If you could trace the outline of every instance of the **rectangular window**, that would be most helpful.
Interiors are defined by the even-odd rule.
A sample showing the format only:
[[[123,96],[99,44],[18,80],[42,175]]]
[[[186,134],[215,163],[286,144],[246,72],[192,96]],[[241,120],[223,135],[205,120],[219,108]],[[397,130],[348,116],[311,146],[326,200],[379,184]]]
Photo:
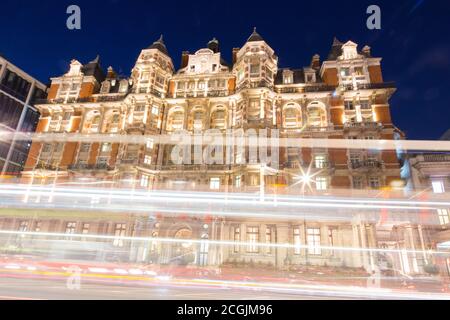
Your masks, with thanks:
[[[371,108],[370,104],[368,100],[362,100],[361,99],[360,104],[362,110],[366,110],[371,109]]]
[[[241,186],[241,176],[236,176],[235,179],[235,186],[238,188],[242,187]]]
[[[83,223],[82,228],[82,234],[87,234],[89,233],[90,225],[89,223]]]
[[[435,193],[440,194],[445,192],[444,182],[440,180],[434,180],[436,181],[432,181],[432,186],[434,194]]]
[[[220,178],[211,178],[210,181],[210,189],[212,190],[216,190],[220,189]]]
[[[110,152],[111,150],[111,143],[102,143],[101,150],[101,152]]]
[[[115,225],[115,230],[114,234],[115,238],[113,242],[113,245],[117,247],[122,247],[124,244],[122,237],[124,237],[126,233],[126,224],[122,223],[119,223]]]
[[[354,106],[353,101],[344,101],[344,104],[345,110],[354,110]]]
[[[247,243],[248,241],[247,252],[250,253],[258,253],[258,247],[257,245],[259,241],[259,228],[257,227],[247,227]]]
[[[328,186],[328,179],[325,177],[317,177],[316,180],[316,190],[318,191],[322,191],[327,190]]]
[[[28,230],[28,221],[21,221],[19,227],[19,231],[22,232],[27,232]]]
[[[153,115],[157,115],[159,114],[159,110],[158,106],[152,106],[152,113]]]
[[[146,148],[149,149],[153,149],[154,145],[154,144],[153,140],[148,140],[146,144]]]
[[[369,180],[369,184],[370,188],[375,189],[381,188],[380,187],[380,181],[379,177],[370,177]]]
[[[316,155],[314,158],[315,168],[320,169],[326,168],[326,161],[327,159],[325,155]]]
[[[45,143],[42,149],[42,153],[47,153],[51,152],[52,148],[52,144],[46,143]]]
[[[35,223],[34,233],[35,232],[40,232],[42,228],[42,222],[39,221]]]
[[[144,164],[149,165],[153,164],[152,163],[152,157],[148,155],[145,155],[144,160]]]
[[[341,68],[341,69],[340,73],[342,77],[346,77],[350,76],[350,68],[346,68],[348,67],[344,68]]]
[[[300,229],[299,227],[295,227],[293,230],[294,251],[294,254],[299,255],[301,254],[301,240]]]
[[[135,112],[144,112],[145,110],[145,105],[136,105],[134,109]]]
[[[329,228],[328,229],[328,242],[330,247],[334,247],[335,243],[336,231],[336,229],[331,227]],[[332,249],[330,253],[333,254],[334,252]]]
[[[353,189],[359,189],[357,190],[363,189],[363,178],[359,176],[352,178],[353,182]]]
[[[266,251],[269,255],[272,251],[272,247],[270,245],[272,242],[272,229],[274,229],[270,226],[266,226],[265,241],[269,246],[266,249]]]
[[[235,243],[234,248],[234,253],[238,253],[240,250],[240,248],[238,244],[236,243],[240,242],[240,227],[236,226],[235,228],[234,226],[234,232],[233,239]]]
[[[147,175],[142,175],[141,177],[140,186],[143,187],[148,187],[149,183],[149,176]]]
[[[251,63],[250,66],[250,76],[255,77],[259,76],[260,72],[260,64],[258,63]]]
[[[77,223],[75,222],[68,222],[66,225],[65,233],[68,234],[74,234],[76,231],[76,227]]]
[[[447,209],[438,209],[438,213],[439,221],[440,225],[446,225],[450,223],[450,211]]]
[[[320,255],[321,253],[320,228],[308,228],[307,231],[307,238],[308,254],[313,255]]]
[[[89,152],[90,148],[90,144],[88,143],[82,143],[80,147],[80,152]]]

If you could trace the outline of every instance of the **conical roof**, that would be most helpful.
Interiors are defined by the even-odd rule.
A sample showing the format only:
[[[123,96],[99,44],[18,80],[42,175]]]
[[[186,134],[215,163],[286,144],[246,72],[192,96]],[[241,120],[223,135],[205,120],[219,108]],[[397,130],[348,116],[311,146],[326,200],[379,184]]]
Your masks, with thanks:
[[[169,55],[166,47],[163,40],[163,35],[161,35],[159,39],[152,44],[148,49],[156,49],[167,55]]]
[[[264,39],[257,33],[256,28],[255,26],[253,32],[250,36],[247,41],[247,42],[260,41],[264,41]]]

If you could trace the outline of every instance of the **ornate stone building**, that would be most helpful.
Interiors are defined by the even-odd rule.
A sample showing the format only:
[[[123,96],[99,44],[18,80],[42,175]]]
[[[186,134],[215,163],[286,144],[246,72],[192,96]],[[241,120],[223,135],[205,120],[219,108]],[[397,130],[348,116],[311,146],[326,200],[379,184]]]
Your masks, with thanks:
[[[268,43],[255,30],[242,47],[233,49],[231,64],[222,58],[218,40],[214,39],[196,53],[182,52],[180,69],[176,70],[162,37],[141,52],[129,77],[119,76],[111,66],[103,73],[98,58],[85,65],[74,59],[65,75],[53,78],[47,100],[37,105],[41,115],[37,131],[44,133],[80,133],[93,137],[113,134],[149,137],[145,143],[95,142],[34,142],[23,175],[25,181],[35,184],[61,183],[87,177],[114,182],[118,185],[140,189],[171,189],[251,192],[270,188],[289,193],[289,187],[296,184],[301,170],[308,168],[308,175],[312,176],[310,194],[327,194],[335,190],[378,190],[389,187],[400,179],[400,163],[394,151],[331,148],[280,147],[278,170],[268,172],[260,161],[249,161],[249,149],[233,153],[232,164],[173,164],[170,156],[173,145],[154,142],[154,136],[173,135],[182,129],[194,135],[212,128],[223,133],[230,129],[267,130],[269,137],[276,129],[280,138],[307,139],[393,139],[395,134],[401,134],[391,121],[389,100],[396,90],[394,84],[384,81],[381,69],[381,58],[373,57],[367,45],[360,50],[353,41],[343,43],[335,39],[328,56],[322,62],[318,54],[312,56],[310,65],[296,69],[278,67],[278,57]],[[309,247],[273,250],[250,245],[225,247],[206,256],[202,245],[195,254],[194,263],[217,265],[229,261],[258,261],[282,267],[288,264],[313,264],[373,268],[377,260],[368,252],[322,250],[321,246],[378,248],[376,221],[366,220],[356,212],[349,220],[297,221],[259,220],[242,218],[193,219],[188,223],[176,217],[165,216],[140,233],[147,236],[162,236],[170,238],[227,239],[232,241],[303,244]],[[132,234],[133,228],[127,223],[106,222],[101,226],[91,222],[89,232],[115,234],[122,232]],[[182,249],[160,244],[153,249],[159,262],[170,263]],[[148,251],[140,247],[137,260],[148,260]],[[71,222],[79,233],[85,221]]]

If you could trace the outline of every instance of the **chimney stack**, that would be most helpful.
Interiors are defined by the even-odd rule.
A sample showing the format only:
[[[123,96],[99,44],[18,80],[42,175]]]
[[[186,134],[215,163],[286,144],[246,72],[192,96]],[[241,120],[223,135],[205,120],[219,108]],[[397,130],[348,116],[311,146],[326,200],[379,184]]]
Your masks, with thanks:
[[[181,64],[180,68],[184,68],[187,67],[189,58],[189,51],[183,51],[182,54]]]
[[[371,55],[371,48],[367,45],[363,47],[362,52],[366,57],[370,57]]]
[[[312,57],[311,64],[311,68],[316,70],[320,69],[320,55],[316,54]]]
[[[233,48],[232,51],[232,64],[234,65],[236,63],[237,59],[237,54],[240,49],[241,48]]]

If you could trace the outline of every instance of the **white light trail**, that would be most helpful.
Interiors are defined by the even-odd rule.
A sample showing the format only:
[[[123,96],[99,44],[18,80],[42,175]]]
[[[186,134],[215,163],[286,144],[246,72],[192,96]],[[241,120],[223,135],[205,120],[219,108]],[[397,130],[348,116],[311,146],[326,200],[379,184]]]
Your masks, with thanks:
[[[450,141],[403,140],[360,140],[338,139],[321,139],[313,138],[309,139],[287,138],[268,138],[259,140],[259,147],[277,146],[282,147],[311,148],[348,149],[374,149],[378,150],[429,151],[433,151],[450,152]],[[182,145],[189,144],[194,144],[195,138],[191,143],[185,142],[192,139],[179,139],[174,140],[174,135],[143,135],[99,134],[63,133],[28,133],[0,131],[0,136],[3,141],[22,141],[47,142],[51,141],[56,142],[79,142],[100,143],[104,142],[130,144],[146,144],[150,138],[156,144]],[[231,139],[227,145],[241,146],[242,142],[237,139]],[[202,141],[209,141],[205,137]],[[248,143],[246,136],[245,143]]]
[[[195,244],[223,245],[230,246],[254,246],[268,248],[279,248],[294,249],[296,248],[307,249],[311,246],[301,244],[279,243],[270,243],[222,240],[192,239],[169,238],[155,237],[141,237],[119,236],[84,234],[75,234],[40,232],[31,232],[4,230],[0,230],[0,234],[9,235],[31,236],[36,237],[52,237],[56,238],[65,237],[88,239],[109,240],[135,241],[168,243]],[[450,252],[431,250],[390,249],[378,248],[360,248],[352,247],[332,246],[316,245],[315,248],[319,248],[323,250],[330,250],[352,252],[386,253],[403,253],[426,254],[436,255],[434,254],[450,255]]]

